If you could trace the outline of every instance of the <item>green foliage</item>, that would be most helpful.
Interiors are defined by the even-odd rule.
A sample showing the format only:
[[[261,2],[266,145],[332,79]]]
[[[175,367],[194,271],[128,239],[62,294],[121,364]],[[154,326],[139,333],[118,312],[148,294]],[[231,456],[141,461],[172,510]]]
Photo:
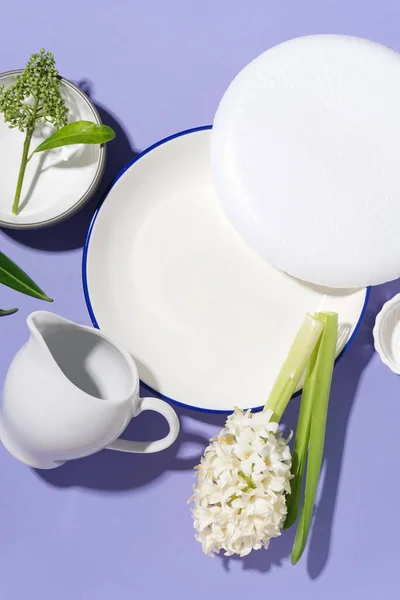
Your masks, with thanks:
[[[33,54],[22,73],[17,76],[16,83],[6,89],[0,85],[0,112],[4,113],[4,118],[11,128],[17,128],[22,132],[32,129],[41,122],[49,122],[57,129],[67,124],[68,110],[60,92],[60,80],[58,72],[55,68],[55,62],[53,54],[42,49],[39,54]]]

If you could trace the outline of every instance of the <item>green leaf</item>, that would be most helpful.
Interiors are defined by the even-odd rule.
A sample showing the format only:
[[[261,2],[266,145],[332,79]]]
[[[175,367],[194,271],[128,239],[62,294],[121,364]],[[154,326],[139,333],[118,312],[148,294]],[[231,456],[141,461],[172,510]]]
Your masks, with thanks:
[[[68,124],[61,128],[41,143],[34,151],[35,153],[50,150],[59,147],[75,144],[102,144],[112,140],[115,136],[115,132],[111,127],[104,125],[82,120]]]
[[[318,313],[317,318],[324,324],[324,328],[321,339],[314,371],[315,382],[312,393],[312,409],[309,440],[308,458],[304,499],[291,556],[291,561],[294,565],[300,560],[306,544],[310,528],[315,498],[322,462],[325,437],[327,413],[336,350],[338,326],[338,313]]]
[[[18,308],[14,308],[12,309],[8,309],[6,310],[0,309],[0,317],[1,317],[13,314],[17,312],[18,310]]]
[[[298,332],[275,382],[264,409],[265,410],[271,409],[274,413],[272,419],[279,422],[305,371],[313,351],[321,335],[323,327],[320,321],[311,315],[307,314]]]
[[[19,292],[51,303],[53,300],[46,295],[32,280],[28,275],[4,254],[0,251],[0,283]]]
[[[291,491],[286,500],[287,508],[287,514],[284,526],[284,529],[288,529],[294,524],[297,519],[299,511],[301,498],[302,484],[309,441],[309,436],[313,403],[315,393],[317,378],[316,376],[317,372],[316,365],[319,348],[318,343],[312,354],[308,365],[304,384],[296,430],[296,434],[292,458],[292,472],[293,478],[290,483]]]

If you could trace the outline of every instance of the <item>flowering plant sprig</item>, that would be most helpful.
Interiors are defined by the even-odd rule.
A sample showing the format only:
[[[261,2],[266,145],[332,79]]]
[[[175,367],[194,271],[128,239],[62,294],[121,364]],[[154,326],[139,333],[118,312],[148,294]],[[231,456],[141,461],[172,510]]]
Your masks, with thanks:
[[[194,503],[192,511],[197,540],[202,543],[203,551],[210,555],[224,551],[225,555],[237,554],[244,556],[255,550],[268,547],[271,539],[280,535],[289,515],[291,525],[297,518],[300,504],[299,497],[307,450],[309,454],[305,495],[292,555],[293,564],[299,560],[306,544],[322,458],[327,406],[336,348],[337,330],[337,313],[322,313],[315,316],[307,315],[298,333],[275,383],[264,409],[260,414],[237,409],[228,417],[224,428],[219,435],[211,440],[196,470],[197,479],[190,502]],[[289,445],[290,437],[286,440],[278,428],[278,424],[305,371],[304,391],[297,429],[293,465]]]
[[[34,153],[43,151],[69,144],[93,144],[104,143],[114,138],[116,133],[110,127],[86,121],[79,121],[68,124],[68,109],[61,94],[59,74],[55,67],[55,60],[53,54],[42,49],[39,53],[31,56],[22,73],[17,76],[15,84],[9,87],[0,86],[0,113],[4,113],[4,120],[8,123],[10,128],[16,128],[20,131],[25,133],[25,137],[16,190],[12,210],[13,214],[18,214],[18,209],[26,168]],[[30,146],[35,129],[40,123],[48,123],[54,127],[56,132],[41,144],[29,155]],[[71,137],[71,127],[73,127],[73,134]]]

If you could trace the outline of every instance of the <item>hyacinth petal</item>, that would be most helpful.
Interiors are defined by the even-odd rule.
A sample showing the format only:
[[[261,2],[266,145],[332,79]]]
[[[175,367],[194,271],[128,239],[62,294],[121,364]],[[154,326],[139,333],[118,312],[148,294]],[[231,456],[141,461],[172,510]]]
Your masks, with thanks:
[[[196,473],[197,481],[194,487],[192,512],[196,531],[196,538],[201,544],[205,553],[211,555],[223,551],[226,556],[237,554],[244,557],[253,549],[267,548],[271,538],[279,536],[286,516],[286,504],[285,493],[290,490],[291,468],[291,455],[286,441],[278,430],[276,423],[271,423],[272,410],[254,414],[237,409],[227,419],[225,427],[218,436],[212,439],[210,444],[206,449],[199,468]]]

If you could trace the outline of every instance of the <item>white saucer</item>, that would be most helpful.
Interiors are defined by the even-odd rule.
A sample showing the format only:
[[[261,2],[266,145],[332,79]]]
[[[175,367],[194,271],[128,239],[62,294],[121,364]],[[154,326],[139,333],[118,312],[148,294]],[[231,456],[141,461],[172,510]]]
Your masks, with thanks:
[[[2,166],[0,182],[0,226],[17,229],[39,228],[53,224],[70,216],[84,205],[96,190],[104,170],[105,160],[105,145],[74,145],[36,154],[32,158],[27,167],[20,202],[20,213],[16,216],[12,214],[12,208],[25,134],[15,129],[10,129],[0,113],[0,162]],[[102,123],[97,110],[84,93],[67,79],[61,79],[61,91],[69,111],[69,121],[85,120]],[[36,129],[31,145],[32,150],[55,131],[51,126],[47,125]],[[8,86],[13,84],[16,76],[21,71],[13,71],[0,75],[0,85]]]
[[[299,326],[307,311],[326,310],[338,311],[341,325],[348,325],[351,340],[364,311],[368,294],[367,289],[346,291],[321,289],[298,281],[273,268],[245,244],[223,213],[212,185],[209,159],[210,127],[204,127],[178,134],[160,142],[136,158],[115,183],[93,220],[85,246],[83,269],[85,295],[93,323],[112,336],[131,352],[138,364],[142,381],[166,397],[196,409],[210,411],[231,411],[234,407],[255,408],[263,405]]]

